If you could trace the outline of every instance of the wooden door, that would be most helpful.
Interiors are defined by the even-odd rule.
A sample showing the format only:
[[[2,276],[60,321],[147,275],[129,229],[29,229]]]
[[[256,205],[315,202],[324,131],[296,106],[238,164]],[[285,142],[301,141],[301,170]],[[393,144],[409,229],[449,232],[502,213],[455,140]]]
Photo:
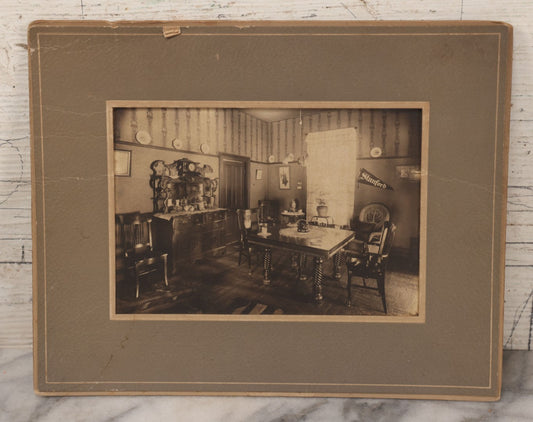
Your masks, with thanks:
[[[220,207],[232,210],[249,208],[248,199],[248,182],[247,177],[249,160],[243,157],[227,156],[223,155],[220,160]]]
[[[249,183],[248,179],[249,167],[249,159],[244,157],[229,155],[221,155],[220,160],[220,207],[228,209],[228,214],[226,236],[226,243],[231,243],[237,241],[239,237],[238,225],[236,211],[238,209],[245,209],[249,208]]]

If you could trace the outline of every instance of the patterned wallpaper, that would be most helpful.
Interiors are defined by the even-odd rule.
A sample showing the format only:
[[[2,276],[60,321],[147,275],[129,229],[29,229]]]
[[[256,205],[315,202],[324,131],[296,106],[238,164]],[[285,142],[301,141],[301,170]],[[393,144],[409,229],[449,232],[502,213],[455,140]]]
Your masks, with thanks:
[[[206,143],[209,147],[209,154],[216,154],[220,152],[250,157],[252,160],[266,162],[269,154],[267,150],[269,135],[269,124],[258,119],[237,109],[199,108],[125,108],[115,109],[114,118],[114,140],[137,143],[135,136],[138,131],[143,130],[149,132],[152,138],[151,145],[169,148],[173,148],[172,142],[176,137],[181,141],[183,150],[194,152],[200,152],[200,145]]]
[[[417,110],[394,110],[386,109],[380,110],[352,109],[350,110],[337,110],[323,111],[315,114],[302,116],[302,125],[299,118],[291,119],[272,123],[269,151],[280,161],[291,152],[297,157],[301,156],[306,152],[305,137],[306,133],[353,127],[358,129],[359,140],[357,150],[358,158],[370,157],[370,150],[374,147],[381,147],[383,151],[383,156],[391,157],[406,156],[419,156],[420,152],[421,111]]]
[[[200,153],[200,144],[208,144],[211,155],[221,152],[246,156],[256,161],[267,162],[269,156],[273,155],[276,161],[282,161],[290,152],[297,158],[303,156],[306,151],[305,140],[306,133],[353,127],[357,128],[359,138],[357,153],[358,158],[369,157],[371,149],[375,146],[382,147],[384,157],[420,156],[420,148],[421,112],[417,110],[390,110],[346,109],[323,111],[303,116],[301,121],[297,118],[273,122],[265,122],[237,109],[205,108],[125,108],[115,109],[114,120],[114,140],[137,143],[135,136],[138,131],[143,130],[149,132],[152,138],[151,145],[169,148],[173,148],[172,142],[176,137],[181,141],[183,150]]]

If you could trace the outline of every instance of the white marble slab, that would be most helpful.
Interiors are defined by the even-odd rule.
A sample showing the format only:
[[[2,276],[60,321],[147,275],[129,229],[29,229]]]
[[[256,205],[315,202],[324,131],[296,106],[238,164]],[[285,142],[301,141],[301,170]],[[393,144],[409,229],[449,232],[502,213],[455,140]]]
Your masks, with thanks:
[[[477,402],[371,399],[297,398],[269,397],[199,397],[143,396],[65,397],[41,397],[34,394],[32,383],[32,354],[30,348],[18,349],[0,349],[0,421],[18,422],[27,421],[50,421],[133,422],[140,421],[250,422],[265,421],[294,422],[298,421],[315,422],[351,421],[438,422],[492,421],[527,422],[533,421],[533,354],[522,351],[509,351],[504,353],[503,395],[500,402]]]

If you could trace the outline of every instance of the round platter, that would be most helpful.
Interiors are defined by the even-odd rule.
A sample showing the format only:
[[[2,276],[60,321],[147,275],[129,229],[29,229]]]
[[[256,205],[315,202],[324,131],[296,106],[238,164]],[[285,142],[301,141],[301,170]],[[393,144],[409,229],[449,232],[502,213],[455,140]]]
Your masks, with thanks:
[[[370,156],[373,158],[377,158],[381,156],[382,154],[382,149],[379,147],[373,147],[370,152]]]
[[[180,139],[176,138],[172,140],[172,145],[174,149],[182,149],[183,147],[183,143]]]
[[[152,141],[151,135],[146,131],[145,130],[141,130],[136,133],[136,140],[141,144],[146,145],[151,143]]]

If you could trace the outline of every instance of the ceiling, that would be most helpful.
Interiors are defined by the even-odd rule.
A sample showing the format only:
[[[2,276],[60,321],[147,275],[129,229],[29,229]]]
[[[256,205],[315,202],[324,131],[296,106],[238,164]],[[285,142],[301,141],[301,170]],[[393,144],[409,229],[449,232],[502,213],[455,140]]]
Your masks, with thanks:
[[[259,109],[242,109],[242,111],[255,117],[258,119],[268,122],[273,122],[290,119],[297,118],[300,116],[300,109],[295,108],[279,109],[270,109],[263,108]],[[301,109],[302,116],[314,114],[319,112],[322,110],[316,109]]]

